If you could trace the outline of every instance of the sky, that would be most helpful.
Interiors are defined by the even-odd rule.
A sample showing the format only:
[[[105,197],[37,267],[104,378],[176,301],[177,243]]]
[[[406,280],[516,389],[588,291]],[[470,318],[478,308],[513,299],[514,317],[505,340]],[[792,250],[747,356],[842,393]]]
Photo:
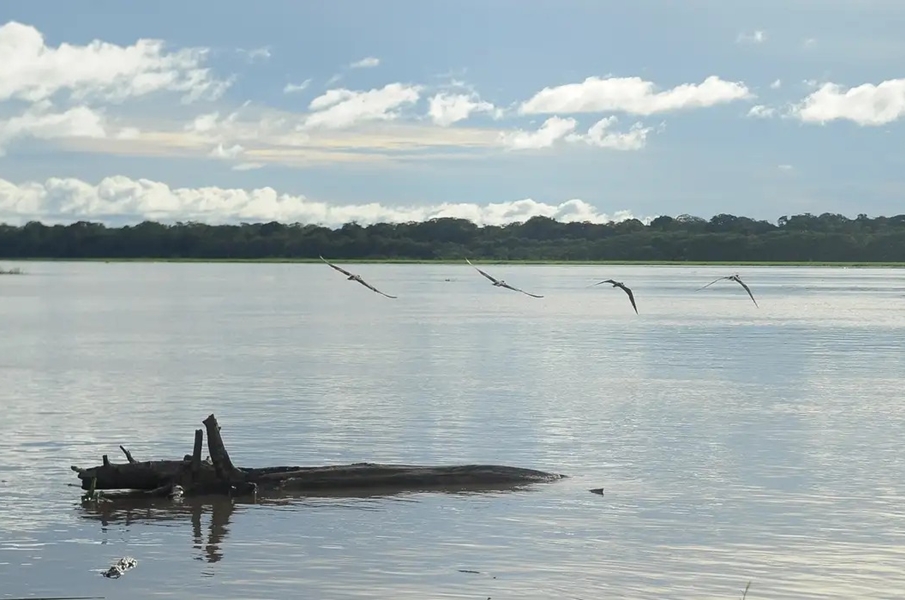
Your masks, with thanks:
[[[322,224],[419,221],[439,217],[463,217],[480,224],[504,224],[538,216],[594,222],[686,214],[709,218],[721,212],[767,220],[805,212],[895,216],[905,207],[905,35],[905,3],[900,0],[531,0],[382,0],[332,0],[328,2],[208,0],[147,2],[36,0],[0,5],[0,223],[69,223],[85,219],[115,225],[145,221],[227,223],[276,221]]]

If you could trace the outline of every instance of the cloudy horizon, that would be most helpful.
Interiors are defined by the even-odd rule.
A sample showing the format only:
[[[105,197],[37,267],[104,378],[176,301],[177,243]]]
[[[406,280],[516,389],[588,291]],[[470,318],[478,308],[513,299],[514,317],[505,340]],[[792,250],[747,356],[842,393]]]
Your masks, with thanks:
[[[166,0],[153,12],[147,6],[115,5],[101,15],[66,6],[51,12],[41,2],[0,8],[0,222],[142,221],[297,221],[336,226],[346,222],[397,222],[451,216],[499,225],[536,216],[596,222],[684,214],[708,218],[720,212],[767,220],[803,212],[882,215],[898,214],[904,154],[897,143],[905,113],[905,77],[895,59],[903,42],[894,25],[905,21],[905,5],[882,0],[816,2],[795,0],[795,19],[776,1],[739,9],[708,0],[679,7],[643,0],[629,7],[603,2],[523,5],[504,0],[485,7],[481,23],[466,27],[445,7],[393,0],[386,12],[358,5],[359,11],[278,1],[252,12],[235,0],[214,4],[206,0],[190,6]],[[483,4],[464,0],[456,14],[476,14]],[[845,27],[857,15],[862,27]]]

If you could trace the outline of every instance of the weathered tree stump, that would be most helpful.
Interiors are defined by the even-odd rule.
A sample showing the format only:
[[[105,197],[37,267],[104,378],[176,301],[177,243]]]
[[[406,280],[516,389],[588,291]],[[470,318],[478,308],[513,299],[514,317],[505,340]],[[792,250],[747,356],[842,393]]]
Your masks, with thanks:
[[[364,463],[316,467],[285,466],[261,468],[239,468],[232,463],[220,434],[220,426],[212,413],[203,421],[207,434],[210,459],[201,461],[201,452],[204,430],[195,430],[193,453],[180,460],[136,461],[125,447],[119,446],[129,462],[115,464],[105,455],[101,465],[89,468],[72,467],[80,479],[82,489],[105,490],[132,490],[126,492],[100,493],[105,499],[179,496],[180,491],[187,496],[218,494],[239,496],[268,491],[301,493],[312,492],[379,490],[389,492],[424,490],[453,490],[507,487],[555,481],[566,476],[536,470],[498,465],[481,465],[425,466]]]

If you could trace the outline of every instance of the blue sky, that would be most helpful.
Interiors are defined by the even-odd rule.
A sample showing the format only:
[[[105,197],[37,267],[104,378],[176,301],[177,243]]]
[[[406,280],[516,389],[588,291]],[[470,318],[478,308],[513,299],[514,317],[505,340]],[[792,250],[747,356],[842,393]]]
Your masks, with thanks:
[[[636,0],[629,2],[578,0],[417,2],[413,0],[249,3],[230,0],[135,3],[34,0],[0,7],[0,222],[70,222],[81,219],[118,223],[144,220],[225,222],[277,220],[331,225],[460,216],[482,223],[502,223],[538,215],[593,221],[686,213],[705,217],[724,212],[771,220],[798,212],[886,215],[902,213],[905,165],[901,120],[905,112],[905,3],[888,0],[765,0],[758,2]]]

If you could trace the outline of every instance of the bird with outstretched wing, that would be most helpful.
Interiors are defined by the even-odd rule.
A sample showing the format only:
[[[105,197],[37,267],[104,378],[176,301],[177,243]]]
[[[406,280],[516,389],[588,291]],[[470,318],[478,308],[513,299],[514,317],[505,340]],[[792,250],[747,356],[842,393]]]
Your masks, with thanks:
[[[721,277],[716,279],[708,284],[695,291],[699,291],[708,287],[719,281],[724,280],[729,280],[734,281],[741,285],[745,290],[754,303],[756,307],[759,307],[750,289],[740,278],[738,274],[733,274],[735,275]]]
[[[538,298],[543,298],[543,296],[534,294],[528,292],[510,285],[503,280],[499,280],[472,264],[468,258],[465,258],[466,262],[478,271],[482,275],[491,281],[494,286],[501,287],[522,293],[531,297]]]
[[[333,264],[320,256],[321,260],[325,262],[329,266],[335,270],[347,276],[347,280],[355,281],[375,292],[388,298],[395,299],[398,297],[391,295],[385,293],[363,280],[359,275],[350,273],[350,272],[338,266]]]
[[[599,285],[605,283],[610,283],[614,288],[617,287],[623,290],[627,294],[633,308],[638,315],[638,311],[632,290],[626,286],[621,282],[616,281],[611,279],[608,279],[597,283],[593,286]]]

